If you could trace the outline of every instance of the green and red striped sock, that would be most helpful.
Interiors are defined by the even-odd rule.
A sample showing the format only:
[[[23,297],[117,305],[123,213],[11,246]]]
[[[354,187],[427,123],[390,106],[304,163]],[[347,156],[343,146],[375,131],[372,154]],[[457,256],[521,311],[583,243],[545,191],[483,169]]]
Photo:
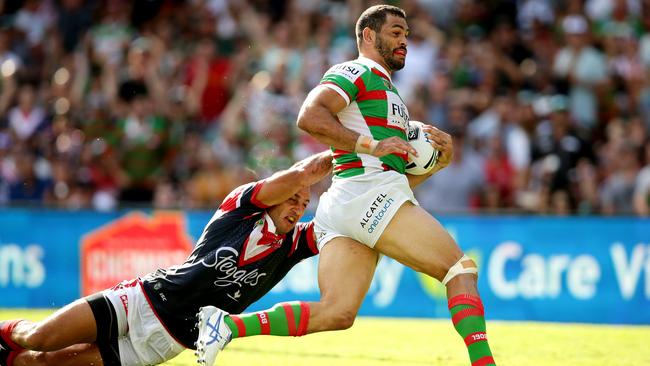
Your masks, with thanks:
[[[225,318],[226,323],[232,332],[232,338],[238,338],[259,335],[298,336],[306,335],[310,312],[309,304],[305,302],[291,302],[289,303],[281,303],[274,305],[271,309],[254,313],[235,315],[230,315]]]
[[[481,366],[496,365],[489,346],[486,334],[486,325],[484,315],[484,309],[480,298],[468,294],[453,296],[448,302],[448,306],[452,317],[452,321],[456,330],[464,340],[468,350],[471,363],[472,366]]]

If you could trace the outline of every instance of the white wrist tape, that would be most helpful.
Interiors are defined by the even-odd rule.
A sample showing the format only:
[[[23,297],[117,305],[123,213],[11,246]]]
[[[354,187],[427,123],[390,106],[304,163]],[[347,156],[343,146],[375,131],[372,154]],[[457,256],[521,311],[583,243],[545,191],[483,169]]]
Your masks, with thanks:
[[[442,281],[442,284],[446,286],[449,281],[458,275],[463,274],[477,274],[478,270],[476,265],[474,261],[465,255],[463,255],[448,271],[446,275]]]
[[[355,147],[355,152],[358,153],[372,154],[375,150],[379,142],[379,141],[373,139],[372,137],[364,135],[359,135]]]

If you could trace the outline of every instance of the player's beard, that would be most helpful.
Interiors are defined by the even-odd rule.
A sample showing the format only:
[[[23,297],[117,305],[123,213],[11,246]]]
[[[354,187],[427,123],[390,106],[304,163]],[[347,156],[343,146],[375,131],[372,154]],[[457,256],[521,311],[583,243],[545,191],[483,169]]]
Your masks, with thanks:
[[[387,44],[389,43],[383,41],[382,37],[377,37],[375,41],[375,47],[378,52],[383,59],[386,64],[390,69],[390,71],[395,71],[400,70],[405,66],[405,61],[398,59],[394,54],[394,52],[402,47],[400,47],[393,49]]]

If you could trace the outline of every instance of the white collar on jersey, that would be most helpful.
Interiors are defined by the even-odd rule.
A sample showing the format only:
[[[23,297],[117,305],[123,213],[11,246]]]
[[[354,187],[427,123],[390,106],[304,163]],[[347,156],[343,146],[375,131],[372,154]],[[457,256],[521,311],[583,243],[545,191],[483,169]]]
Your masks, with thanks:
[[[276,227],[272,219],[268,214],[266,211],[264,214],[265,221],[267,222],[268,226],[267,228],[269,232],[270,232],[273,234],[278,235],[276,232]]]
[[[385,68],[375,61],[367,57],[363,56],[360,55],[357,60],[359,62],[371,68],[373,68],[373,67],[377,69],[388,77],[390,82],[392,82],[391,74],[385,70]]]

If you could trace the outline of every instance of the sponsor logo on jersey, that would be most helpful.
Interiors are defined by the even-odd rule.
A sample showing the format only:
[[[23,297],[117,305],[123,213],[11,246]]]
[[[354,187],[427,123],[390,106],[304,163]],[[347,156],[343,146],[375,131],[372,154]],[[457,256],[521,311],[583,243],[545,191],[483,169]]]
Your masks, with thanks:
[[[399,96],[395,93],[388,91],[386,92],[387,98],[387,109],[388,113],[387,118],[387,122],[388,126],[396,127],[406,131],[409,119],[408,109]]]
[[[387,198],[387,194],[382,193],[377,196],[363,216],[360,221],[360,224],[362,228],[366,229],[368,233],[373,233],[377,226],[381,222],[390,206],[393,204],[394,200],[393,198]]]
[[[343,63],[345,64],[340,64],[332,67],[330,72],[336,75],[344,77],[353,83],[362,73],[361,67],[348,63]]]
[[[200,261],[203,266],[214,269],[217,273],[216,279],[213,284],[218,287],[226,287],[232,285],[242,287],[243,285],[256,286],[262,277],[264,277],[268,274],[259,272],[257,268],[250,270],[239,269],[237,262],[239,257],[239,253],[236,249],[229,247],[221,247],[215,251],[215,254],[210,263],[211,257],[205,258]]]

